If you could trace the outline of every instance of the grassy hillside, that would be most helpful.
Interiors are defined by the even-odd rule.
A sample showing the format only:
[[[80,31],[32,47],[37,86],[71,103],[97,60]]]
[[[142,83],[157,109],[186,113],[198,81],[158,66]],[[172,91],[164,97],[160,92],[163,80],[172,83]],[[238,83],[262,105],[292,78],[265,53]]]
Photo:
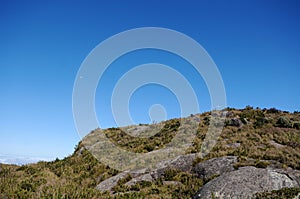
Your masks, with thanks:
[[[117,186],[113,189],[115,194],[102,193],[95,189],[96,185],[108,178],[117,174],[119,172],[99,162],[85,149],[81,141],[76,148],[74,154],[61,160],[57,160],[50,162],[41,162],[24,166],[5,165],[1,165],[0,170],[0,198],[110,198],[142,198],[147,196],[151,198],[190,198],[206,181],[192,174],[170,169],[165,176],[165,181],[179,182],[177,183],[165,184],[161,178],[154,182],[142,182],[130,187],[123,184],[130,180],[130,176],[118,182]],[[300,170],[300,112],[291,113],[278,110],[274,108],[270,109],[263,109],[248,107],[241,110],[228,108],[224,129],[217,143],[211,152],[202,159],[197,159],[195,163],[200,162],[206,159],[228,155],[234,155],[239,157],[236,167],[240,167],[248,165],[259,167],[265,167],[271,163],[264,160],[270,160],[277,164],[278,167],[285,168],[289,167]],[[118,128],[112,128],[104,130],[106,136],[119,146],[127,150],[135,152],[144,153],[164,147],[176,134],[180,125],[180,119],[174,119],[158,124],[152,124],[154,129],[157,126],[162,127],[158,133],[147,138],[133,137],[127,134]],[[200,122],[197,131],[197,136],[192,144],[186,153],[198,153],[208,128],[211,112],[200,114]],[[96,136],[98,130],[94,130],[89,136]],[[276,197],[279,193],[274,192],[269,198]],[[296,189],[291,191],[296,194],[300,191]],[[291,190],[287,189],[282,192],[288,192]],[[136,127],[130,126],[131,129]]]

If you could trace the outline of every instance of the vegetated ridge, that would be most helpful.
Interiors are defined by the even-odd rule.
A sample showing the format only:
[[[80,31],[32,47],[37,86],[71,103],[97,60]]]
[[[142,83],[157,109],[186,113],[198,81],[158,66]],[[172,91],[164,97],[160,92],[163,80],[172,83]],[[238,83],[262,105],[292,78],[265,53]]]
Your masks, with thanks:
[[[195,155],[199,152],[211,120],[211,112],[190,116],[199,118],[196,137],[188,148],[185,154],[163,163],[158,168],[133,171],[129,170],[121,172],[99,162],[89,151],[88,143],[97,142],[99,131],[103,132],[113,143],[126,150],[138,153],[148,153],[165,147],[177,133],[183,120],[179,118],[149,125],[142,124],[125,128],[133,134],[128,136],[121,128],[98,129],[94,130],[82,141],[77,145],[73,154],[61,160],[57,159],[51,162],[42,161],[35,164],[30,164],[22,166],[0,164],[0,198],[147,198],[224,198],[228,197],[251,198],[293,198],[300,194],[300,112],[291,113],[273,108],[269,109],[252,108],[248,106],[244,109],[226,108],[227,114],[224,128],[214,148],[205,157],[200,158]],[[148,133],[156,127],[160,129],[158,133],[147,138],[131,136],[135,133]]]

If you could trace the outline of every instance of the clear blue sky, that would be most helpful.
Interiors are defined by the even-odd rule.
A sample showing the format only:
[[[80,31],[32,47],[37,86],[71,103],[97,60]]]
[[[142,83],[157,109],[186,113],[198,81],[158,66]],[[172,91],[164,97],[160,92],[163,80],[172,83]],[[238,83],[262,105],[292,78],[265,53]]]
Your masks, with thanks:
[[[48,157],[63,157],[72,153],[74,147],[80,139],[74,126],[72,111],[72,90],[76,74],[82,62],[91,50],[102,41],[115,34],[129,29],[149,26],[170,28],[181,32],[193,38],[203,46],[214,60],[222,75],[226,89],[228,106],[241,108],[247,105],[263,107],[275,107],[289,111],[300,110],[300,94],[299,90],[300,80],[300,5],[299,1],[258,0],[254,1],[195,1],[82,1],[7,1],[0,1],[0,120],[0,154]],[[147,122],[147,117],[143,114],[152,103],[163,103],[169,111],[168,118],[178,116],[177,101],[168,90],[152,85],[140,89],[133,95],[131,105],[133,118],[139,122]],[[104,76],[102,87],[99,86],[96,97],[97,115],[104,121],[103,128],[113,125],[109,108],[109,95],[117,78],[121,76],[124,68],[112,67]],[[147,63],[153,59],[157,62],[174,65],[174,69],[183,60],[161,52],[147,51],[149,52],[136,52],[118,60],[119,65]],[[182,71],[190,81],[199,82],[198,93],[200,107],[203,111],[209,109],[209,97],[204,83],[190,71]]]

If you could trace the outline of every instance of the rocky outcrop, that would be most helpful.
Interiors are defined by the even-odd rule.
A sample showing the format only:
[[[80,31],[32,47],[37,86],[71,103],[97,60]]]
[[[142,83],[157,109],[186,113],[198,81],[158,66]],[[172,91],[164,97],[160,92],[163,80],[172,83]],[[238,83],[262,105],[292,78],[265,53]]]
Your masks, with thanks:
[[[269,142],[269,143],[276,148],[283,148],[286,146],[281,144],[280,144],[272,140]]]
[[[185,155],[179,156],[171,160],[163,161],[157,164],[156,169],[151,170],[147,169],[141,169],[137,170],[125,171],[105,180],[98,184],[97,189],[103,192],[106,191],[113,193],[113,187],[117,185],[118,181],[125,178],[129,175],[133,178],[124,184],[128,186],[133,186],[140,182],[154,182],[160,178],[163,180],[163,184],[170,185],[180,186],[181,182],[169,181],[165,177],[167,169],[174,169],[180,171],[188,172],[199,177],[205,182],[209,181],[197,192],[193,198],[200,198],[209,199],[213,197],[221,199],[230,198],[251,198],[255,193],[276,190],[286,187],[299,187],[300,183],[300,171],[289,168],[287,169],[276,169],[272,166],[268,166],[267,168],[258,168],[250,166],[241,167],[236,171],[234,167],[238,161],[238,157],[234,156],[227,156],[210,159],[199,163],[195,165],[193,163],[196,157],[196,154]]]
[[[223,157],[215,158],[202,162],[199,163],[192,169],[193,173],[197,174],[197,176],[203,179],[209,179],[214,176],[224,174],[222,173],[233,171],[234,169],[233,165],[237,162],[237,157],[235,156],[225,156]]]
[[[163,161],[157,164],[156,167],[157,169],[151,171],[151,176],[155,179],[159,179],[157,178],[163,177],[166,170],[171,168],[174,169],[186,172],[189,171],[191,171],[193,167],[193,162],[197,156],[195,155],[197,154],[187,154],[189,155],[185,155],[179,156],[171,160],[169,160]]]
[[[112,188],[117,185],[118,181],[125,178],[129,175],[133,178],[129,181],[125,183],[126,185],[131,186],[136,184],[139,182],[143,181],[152,182],[157,179],[159,178],[163,178],[167,169],[174,169],[187,172],[187,171],[191,171],[193,167],[193,163],[196,157],[197,157],[196,154],[189,154],[187,155],[182,155],[170,160],[167,160],[160,162],[156,165],[156,169],[151,170],[147,169],[141,169],[137,170],[125,171],[103,181],[99,184],[98,184],[96,188],[102,192],[107,191],[112,192]]]
[[[96,186],[96,190],[97,189],[103,192],[107,191],[112,192],[112,188],[117,185],[118,181],[125,178],[125,177],[129,175],[129,173],[127,172],[124,172],[120,173],[103,181],[99,184]]]
[[[240,127],[244,124],[243,123],[239,118],[234,118],[226,120],[226,126],[231,126]]]
[[[129,175],[133,178],[128,182],[125,184],[130,186],[135,184],[138,182],[143,181],[147,181],[152,182],[153,180],[152,176],[149,174],[149,170],[145,168],[143,169],[134,170],[128,171],[124,171],[118,174],[103,181],[96,186],[96,189],[100,190],[102,192],[108,191],[112,193],[112,188],[117,185],[118,181],[123,179],[129,176]]]
[[[241,198],[251,198],[255,193],[276,190],[286,187],[300,187],[297,181],[286,173],[274,170],[268,169],[262,169],[249,166],[246,167],[242,167],[237,170],[222,174],[222,175],[212,180],[205,185],[195,194],[194,199],[201,198],[207,199],[214,198],[226,199]]]
[[[226,144],[226,147],[231,148],[237,148],[241,146],[241,143],[235,142],[236,143],[232,143]]]
[[[132,186],[138,183],[139,182],[145,181],[148,182],[153,182],[154,180],[154,179],[149,173],[145,173],[147,174],[144,174],[140,176],[136,177],[132,179],[126,183],[125,184],[129,186]]]
[[[286,168],[288,169],[276,169],[275,171],[282,174],[286,175],[290,178],[296,181],[298,185],[299,188],[300,186],[300,172],[299,170],[295,170],[291,168]]]

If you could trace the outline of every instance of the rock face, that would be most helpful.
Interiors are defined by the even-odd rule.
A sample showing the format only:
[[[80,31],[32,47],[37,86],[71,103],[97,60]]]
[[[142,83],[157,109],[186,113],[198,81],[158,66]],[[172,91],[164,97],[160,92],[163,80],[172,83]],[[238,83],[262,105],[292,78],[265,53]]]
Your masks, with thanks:
[[[229,172],[234,170],[233,164],[237,162],[237,157],[235,156],[225,156],[223,157],[222,157],[210,159],[206,161],[198,163],[193,169],[192,171],[197,174],[197,176],[203,179],[208,179],[216,175],[220,175],[226,172]]]
[[[126,178],[124,177],[128,176],[128,172],[123,172],[121,173],[120,173],[103,181],[99,184],[96,186],[96,190],[97,189],[103,192],[106,191],[107,191],[111,192],[112,188],[117,185],[118,181],[121,179]]]
[[[125,184],[129,186],[135,185],[137,183],[143,181],[153,182],[154,180],[164,176],[166,170],[172,168],[172,169],[176,169],[182,171],[191,171],[192,169],[193,162],[197,156],[195,155],[197,154],[187,154],[189,155],[185,155],[179,156],[173,159],[164,161],[158,163],[156,167],[157,169],[152,170],[144,169],[128,171],[125,171],[103,181],[99,184],[95,188],[103,192],[108,191],[112,193],[112,188],[117,185],[118,181],[125,178],[130,174],[133,178]]]
[[[125,171],[101,182],[96,188],[101,191],[108,191],[113,194],[112,188],[117,185],[118,181],[125,178],[129,175],[133,178],[124,184],[128,186],[132,186],[142,181],[153,182],[159,178],[163,179],[167,169],[175,169],[181,171],[188,172],[201,178],[205,181],[209,181],[194,195],[193,199],[200,198],[209,199],[214,197],[220,199],[227,199],[251,198],[255,193],[276,190],[286,187],[300,187],[300,171],[289,168],[287,169],[275,169],[274,167],[262,168],[258,168],[250,166],[241,167],[237,170],[233,169],[238,160],[237,156],[227,156],[210,159],[199,163],[195,165],[192,164],[197,156],[194,154],[185,155],[179,156],[171,160],[163,161],[157,164],[157,169],[151,170],[145,169]],[[170,181],[163,181],[164,184],[174,184],[180,186],[180,182]]]
[[[243,123],[239,118],[233,118],[229,120],[227,120],[226,125],[231,126],[240,127],[244,124]]]
[[[187,154],[189,155],[185,155],[179,156],[174,159],[161,162],[157,164],[157,168],[159,168],[152,171],[151,172],[151,176],[155,179],[162,177],[163,177],[164,174],[166,170],[170,168],[175,169],[186,172],[192,170],[193,161],[195,160],[196,156],[195,154]]]
[[[295,170],[291,168],[288,168],[284,170],[282,169],[276,169],[276,172],[289,176],[290,178],[296,181],[299,187],[300,187],[300,172],[299,170]]]
[[[276,190],[286,187],[299,187],[299,185],[296,180],[295,180],[288,175],[281,172],[275,170],[265,169],[261,169],[250,166],[242,167],[237,170],[226,173],[212,180],[205,185],[195,194],[194,199],[201,198],[207,199],[214,198],[227,199],[251,198],[255,193],[267,191]]]
[[[148,173],[145,174],[137,177],[136,177],[132,179],[128,182],[127,181],[126,185],[131,186],[137,184],[139,182],[145,181],[148,182],[153,182],[154,180],[152,176]]]

